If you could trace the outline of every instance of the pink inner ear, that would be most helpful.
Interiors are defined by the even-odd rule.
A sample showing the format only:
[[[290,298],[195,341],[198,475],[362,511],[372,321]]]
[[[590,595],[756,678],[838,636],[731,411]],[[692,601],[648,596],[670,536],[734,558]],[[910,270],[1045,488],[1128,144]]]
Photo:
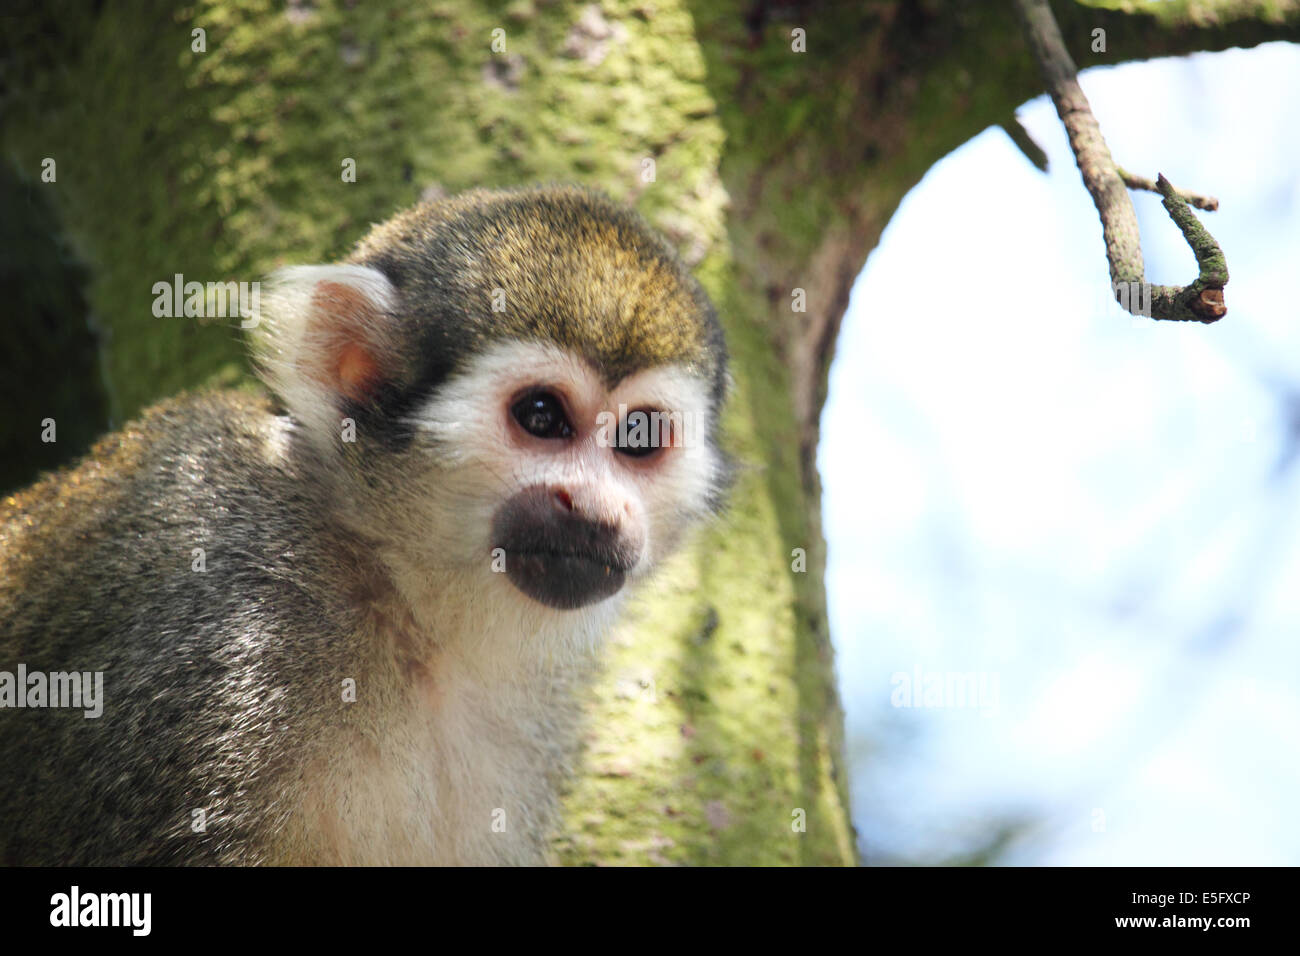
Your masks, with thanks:
[[[315,338],[319,343],[319,350],[314,357],[314,377],[328,387],[353,400],[363,400],[374,394],[382,379],[382,372],[375,348],[367,341],[379,318],[373,304],[365,294],[351,285],[329,281],[321,281],[316,285],[311,304]]]
[[[379,367],[369,352],[355,343],[349,343],[342,351],[338,359],[336,372],[339,390],[351,398],[358,400],[370,396],[375,390],[380,380]]]

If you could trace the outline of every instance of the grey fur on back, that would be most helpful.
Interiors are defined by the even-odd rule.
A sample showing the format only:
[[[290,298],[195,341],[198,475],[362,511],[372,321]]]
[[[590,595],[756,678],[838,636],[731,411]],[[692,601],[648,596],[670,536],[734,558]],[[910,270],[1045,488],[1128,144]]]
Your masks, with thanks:
[[[252,862],[292,808],[283,804],[287,775],[297,771],[282,755],[313,749],[313,730],[322,723],[364,720],[360,710],[379,702],[342,704],[337,684],[322,687],[322,674],[359,674],[364,668],[358,612],[341,597],[375,579],[325,521],[330,503],[307,498],[289,466],[269,461],[264,449],[276,421],[266,400],[232,392],[173,399],[103,444],[91,459],[8,500],[0,516],[0,670],[105,671],[103,716],[88,720],[79,709],[0,710],[0,861],[23,864]],[[49,550],[33,547],[45,521],[66,522],[72,520]],[[212,812],[205,833],[192,830],[192,811]],[[191,570],[196,547],[206,551],[206,572]],[[301,659],[332,659],[333,667],[306,668]]]

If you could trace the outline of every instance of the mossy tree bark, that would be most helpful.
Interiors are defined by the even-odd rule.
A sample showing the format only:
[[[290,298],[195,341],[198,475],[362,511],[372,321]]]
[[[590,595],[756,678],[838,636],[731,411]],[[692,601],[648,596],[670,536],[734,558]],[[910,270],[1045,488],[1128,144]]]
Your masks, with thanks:
[[[720,306],[734,352],[736,388],[727,423],[731,447],[748,464],[725,520],[702,536],[635,605],[630,624],[615,638],[595,700],[583,773],[573,787],[556,859],[572,863],[852,864],[856,858],[841,762],[841,725],[826,618],[815,445],[827,371],[851,284],[896,205],[933,162],[1040,91],[1009,4],[872,3],[839,5],[761,0],[607,0],[585,5],[544,2],[335,3],[195,0],[189,5],[44,3],[4,20],[3,151],[17,177],[37,184],[46,158],[56,161],[57,181],[40,185],[91,277],[86,292],[102,335],[103,392],[88,388],[82,414],[119,423],[159,397],[194,385],[240,383],[248,374],[234,323],[154,318],[152,286],[178,273],[202,281],[252,280],[281,264],[334,260],[374,221],[430,192],[555,180],[584,182],[634,203],[677,244]],[[1080,66],[1297,36],[1296,4],[1234,2],[1221,15],[1180,3],[1125,4],[1128,13],[1057,3],[1062,30]],[[11,359],[5,375],[37,393],[60,369]],[[1109,53],[1089,53],[1092,29],[1106,29]],[[920,308],[961,308],[958,302],[918,296]],[[4,428],[36,435],[36,424],[9,418]],[[344,161],[355,160],[356,182],[341,177]]]

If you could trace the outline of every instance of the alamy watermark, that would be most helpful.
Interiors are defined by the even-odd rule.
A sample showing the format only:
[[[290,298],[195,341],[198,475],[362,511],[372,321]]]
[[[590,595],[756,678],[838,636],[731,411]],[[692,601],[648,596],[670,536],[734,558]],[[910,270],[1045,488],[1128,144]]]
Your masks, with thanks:
[[[998,672],[927,671],[918,666],[911,672],[895,672],[890,679],[892,689],[890,697],[891,705],[897,708],[934,709],[976,709],[990,716],[998,711],[1000,676]]]
[[[258,325],[260,318],[260,282],[212,282],[186,281],[183,274],[176,273],[171,282],[161,281],[152,284],[154,299],[152,310],[154,317],[239,318],[241,328],[248,329]]]
[[[103,712],[103,672],[60,672],[28,671],[26,665],[19,663],[15,672],[0,671],[0,708],[64,708],[83,709],[86,719],[99,718]]]
[[[100,893],[83,892],[78,885],[71,885],[69,893],[55,893],[50,897],[51,910],[49,921],[52,927],[119,927],[130,928],[134,936],[148,936],[151,931],[151,892]]]
[[[648,450],[666,447],[696,447],[700,436],[699,416],[687,411],[667,411],[640,409],[629,411],[625,404],[619,404],[617,413],[605,410],[597,414],[595,435],[598,446],[640,450]]]

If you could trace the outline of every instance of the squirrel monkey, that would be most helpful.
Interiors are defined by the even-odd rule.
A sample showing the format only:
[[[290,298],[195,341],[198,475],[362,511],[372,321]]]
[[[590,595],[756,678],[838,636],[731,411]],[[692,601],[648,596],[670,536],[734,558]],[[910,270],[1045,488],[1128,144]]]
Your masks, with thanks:
[[[254,338],[255,364],[274,397],[212,391],[166,401],[99,443],[83,461],[6,500],[0,510],[0,673],[102,672],[102,714],[12,703],[0,682],[0,862],[11,864],[516,864],[544,862],[560,784],[575,750],[583,689],[628,586],[649,574],[695,522],[716,510],[730,470],[716,436],[728,376],[724,338],[709,299],[667,245],[631,210],[575,186],[476,192],[414,207],[373,228],[342,264],[286,268],[270,278]]]

